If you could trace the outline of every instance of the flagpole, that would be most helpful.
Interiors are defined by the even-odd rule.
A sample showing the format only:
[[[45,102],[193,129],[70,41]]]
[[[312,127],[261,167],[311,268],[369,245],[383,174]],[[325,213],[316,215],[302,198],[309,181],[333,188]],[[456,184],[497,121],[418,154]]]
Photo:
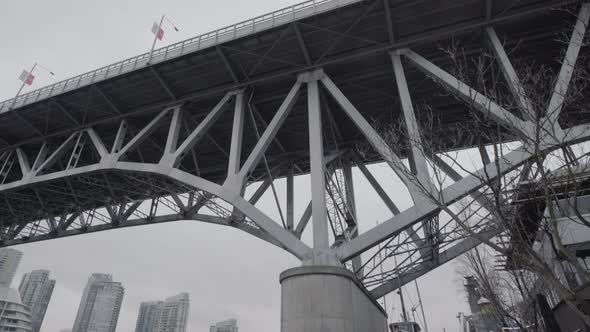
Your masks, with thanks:
[[[23,89],[26,83],[27,79],[26,79],[24,80],[23,80],[22,84],[13,100],[13,101],[9,109],[13,109],[16,102],[18,96],[19,96]],[[36,61],[33,66],[29,72],[28,75],[32,75],[33,73],[33,72],[37,66],[37,65]]]
[[[154,49],[155,49],[156,42],[158,37],[158,33],[157,32],[154,34],[154,38],[152,46],[150,50],[148,59],[147,64],[149,65],[151,61]],[[162,15],[158,28],[158,32],[161,29],[163,22],[165,18],[165,15]]]

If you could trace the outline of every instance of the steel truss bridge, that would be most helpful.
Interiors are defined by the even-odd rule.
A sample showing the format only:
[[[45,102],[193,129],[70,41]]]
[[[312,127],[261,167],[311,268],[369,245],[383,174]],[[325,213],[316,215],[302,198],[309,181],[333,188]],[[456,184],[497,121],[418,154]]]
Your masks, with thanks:
[[[460,230],[458,223],[440,216],[441,206],[429,199],[420,188],[427,188],[443,198],[446,207],[467,200],[480,207],[486,207],[485,185],[478,174],[498,178],[525,165],[535,155],[528,146],[535,136],[535,114],[549,120],[540,135],[539,153],[548,153],[589,139],[588,113],[563,105],[577,61],[589,52],[582,44],[590,15],[590,5],[576,1],[540,0],[463,0],[459,1],[393,0],[319,0],[306,2],[154,51],[151,60],[146,53],[0,103],[0,245],[7,246],[126,227],[182,220],[195,220],[238,228],[293,254],[307,264],[344,264],[354,271],[376,299],[451,260],[478,244],[479,240]],[[416,104],[427,104],[440,115],[440,132],[431,133],[440,152],[481,146],[488,143],[456,128],[477,113],[504,129],[506,141],[520,141],[522,145],[494,162],[480,149],[487,165],[473,175],[462,177],[456,166],[438,158],[434,163],[455,181],[439,191],[433,185],[421,144],[422,110]],[[521,108],[508,110],[451,74],[451,63],[442,48],[459,40],[468,58],[487,52],[493,55],[506,87],[513,93]],[[351,168],[357,167],[394,216],[390,219],[362,233],[358,231],[357,214],[364,207],[355,205]],[[554,87],[545,109],[537,109],[527,99],[517,73],[517,63],[530,63],[555,69]],[[415,205],[403,210],[365,165],[385,161],[408,190]],[[275,183],[286,178],[287,202],[281,202],[281,219],[273,220],[256,205],[267,190],[277,197]],[[295,220],[293,176],[311,175],[311,199],[300,220]],[[406,141],[394,152],[375,124],[390,125],[405,123]],[[488,239],[501,232],[489,218],[481,218],[481,225],[474,229]],[[308,225],[312,228],[313,243],[306,243],[299,238]],[[408,157],[412,161],[409,169],[403,161]]]

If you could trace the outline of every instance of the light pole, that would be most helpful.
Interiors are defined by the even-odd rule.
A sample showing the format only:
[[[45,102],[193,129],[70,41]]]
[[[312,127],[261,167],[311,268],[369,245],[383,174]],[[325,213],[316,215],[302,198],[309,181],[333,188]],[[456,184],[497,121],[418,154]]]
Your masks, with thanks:
[[[152,31],[154,33],[154,37],[152,45],[149,53],[148,60],[146,64],[149,65],[151,61],[157,40],[163,38],[163,32],[162,28],[164,21],[165,20],[171,24],[174,29],[174,30],[178,32],[179,30],[171,20],[166,17],[166,15],[162,15],[160,22],[157,25],[157,29],[155,22]]]
[[[13,100],[9,109],[13,109],[16,103],[18,97],[21,93],[25,85],[31,85],[34,78],[33,74],[34,70],[38,67],[43,69],[50,73],[54,77],[54,73],[50,70],[42,66],[36,62],[35,62],[30,71],[28,71],[24,70],[20,78],[22,82],[22,83],[16,95],[13,99]]]
[[[462,312],[458,312],[456,318],[458,319],[459,323],[459,332],[462,332],[463,330],[463,326],[461,317],[463,316],[464,318],[464,313]]]

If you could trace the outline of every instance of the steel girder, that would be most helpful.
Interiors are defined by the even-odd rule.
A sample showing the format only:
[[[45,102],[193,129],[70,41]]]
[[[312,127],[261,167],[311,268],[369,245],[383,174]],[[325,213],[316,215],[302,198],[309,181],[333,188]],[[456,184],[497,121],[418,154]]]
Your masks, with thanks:
[[[353,260],[353,269],[377,298],[449,261],[478,244],[477,240],[459,230],[452,220],[441,221],[437,215],[442,207],[430,197],[437,196],[447,207],[469,196],[484,212],[488,203],[479,190],[486,185],[481,179],[500,177],[518,168],[539,153],[546,153],[590,138],[590,125],[585,124],[563,129],[558,120],[589,19],[590,5],[583,4],[545,117],[538,151],[530,148],[538,129],[533,122],[533,111],[513,67],[494,30],[488,27],[486,34],[510,89],[525,112],[520,118],[411,49],[394,50],[389,54],[410,146],[410,167],[393,151],[381,134],[362,114],[327,73],[320,69],[299,75],[270,121],[264,123],[255,145],[249,150],[244,149],[244,129],[249,116],[257,123],[255,111],[247,101],[248,91],[240,89],[227,92],[195,126],[191,126],[180,101],[164,105],[143,127],[133,130],[125,119],[109,124],[116,133],[113,142],[103,142],[103,126],[87,126],[57,140],[49,139],[38,145],[34,155],[29,155],[19,146],[0,153],[0,193],[4,202],[0,205],[0,242],[4,246],[117,228],[188,219],[236,227],[286,250],[305,262],[313,264],[338,264]],[[522,145],[495,162],[488,159],[485,167],[463,178],[441,159],[434,162],[456,182],[443,189],[437,188],[430,177],[413,105],[402,59],[424,72],[444,88],[463,99],[473,110],[501,124],[521,140]],[[266,152],[272,144],[281,145],[277,137],[305,86],[307,90],[310,155],[303,161],[310,164],[312,200],[296,225],[293,213],[293,186],[292,171],[297,165],[289,158],[274,168],[268,167]],[[415,204],[401,212],[392,199],[354,152],[346,149],[325,152],[327,145],[324,123],[334,123],[322,96],[332,98],[384,162],[390,166],[407,188]],[[227,173],[222,181],[200,176],[197,144],[209,137],[209,132],[233,102],[233,117],[229,150],[217,145],[229,158],[218,166]],[[395,217],[359,235],[350,168],[356,164]],[[288,196],[286,221],[281,225],[256,206],[264,192],[273,186],[274,180],[287,175]],[[488,211],[482,222],[474,227],[481,236],[489,238],[502,231],[493,227],[493,214]],[[407,258],[389,271],[376,273],[385,259],[399,255],[404,250]],[[161,154],[157,160],[144,160],[141,150],[144,145],[159,146]],[[311,218],[313,227],[313,245],[307,245],[300,238]],[[163,143],[150,137],[164,125],[167,129]],[[264,175],[257,177],[252,172],[262,164],[266,165]],[[256,183],[260,183],[252,195],[246,198],[246,188]],[[359,256],[368,251],[373,255],[362,263]],[[192,160],[193,167],[187,168],[184,160]],[[328,228],[331,224],[333,232],[332,246]],[[332,143],[338,147],[338,134]]]

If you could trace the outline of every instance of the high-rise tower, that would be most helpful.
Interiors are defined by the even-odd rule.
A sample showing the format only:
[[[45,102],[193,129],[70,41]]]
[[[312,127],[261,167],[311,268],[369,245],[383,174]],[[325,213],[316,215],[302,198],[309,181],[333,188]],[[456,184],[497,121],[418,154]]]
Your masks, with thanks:
[[[182,293],[165,299],[165,301],[151,302],[143,302],[140,306],[139,314],[135,332],[185,332],[187,329],[187,322],[189,310],[189,297],[188,293]]]
[[[156,301],[152,302],[141,302],[137,320],[135,332],[153,332],[157,331],[161,311],[162,307],[163,301]]]
[[[13,288],[4,287],[0,287],[0,331],[28,332],[32,332],[31,317],[28,308],[23,304],[17,290]]]
[[[32,327],[32,332],[39,332],[55,285],[55,280],[49,280],[49,271],[45,270],[35,270],[31,272],[24,274],[18,289],[23,303],[29,308],[31,313]]]
[[[106,274],[95,273],[89,279],[84,291],[73,328],[71,332],[114,332],[116,328],[124,293],[124,288],[120,282],[114,282],[111,275]]]
[[[235,319],[230,319],[217,323],[210,327],[210,332],[238,332],[237,320]]]
[[[2,248],[0,251],[0,287],[10,287],[12,281],[22,257],[22,252],[14,249],[8,248]]]

